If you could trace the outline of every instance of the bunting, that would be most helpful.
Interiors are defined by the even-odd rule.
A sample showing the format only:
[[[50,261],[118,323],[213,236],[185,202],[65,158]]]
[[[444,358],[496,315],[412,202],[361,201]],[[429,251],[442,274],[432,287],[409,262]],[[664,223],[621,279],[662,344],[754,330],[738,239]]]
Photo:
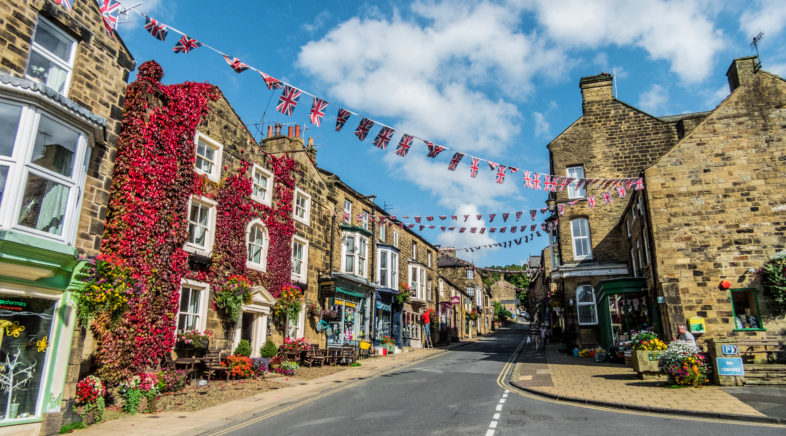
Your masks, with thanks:
[[[202,46],[202,43],[196,40],[183,34],[173,48],[174,53],[183,53],[188,54],[192,50]]]
[[[379,132],[375,139],[374,139],[372,144],[381,149],[385,150],[393,135],[395,131],[391,127],[384,126]]]
[[[276,110],[287,116],[291,116],[297,104],[301,94],[301,91],[293,87],[286,85],[279,99],[278,105],[276,106]]]
[[[471,172],[470,176],[476,179],[479,168],[478,164],[479,164],[480,159],[472,157],[471,159],[472,161],[471,168],[470,166]]]
[[[395,151],[395,154],[405,158],[407,154],[412,145],[414,139],[411,135],[404,134],[399,142]]]
[[[283,82],[263,72],[259,71],[259,72],[263,79],[266,85],[269,90],[276,89],[283,89]]]
[[[71,11],[72,9],[71,0],[55,0],[55,3],[65,8],[66,10]]]
[[[453,171],[454,171],[461,160],[463,157],[465,155],[459,152],[456,152],[451,159],[448,166],[448,170]]]
[[[427,142],[427,144],[429,151],[427,155],[427,157],[432,158],[436,158],[438,154],[445,150],[445,147],[443,147],[439,145],[435,145],[435,144],[431,142]]]
[[[241,73],[249,69],[249,66],[243,63],[237,58],[233,58],[230,60],[229,56],[224,55],[223,57],[232,69],[237,73]]]
[[[116,0],[99,0],[99,5],[103,23],[109,35],[111,36],[117,27],[118,20],[117,17],[121,4]]]
[[[344,126],[349,119],[351,114],[351,112],[342,108],[339,108],[338,111],[336,124],[335,131],[340,131]]]
[[[325,114],[325,110],[329,104],[325,101],[315,97],[313,101],[309,116],[311,123],[319,127],[321,123],[321,119]]]
[[[354,133],[358,138],[361,141],[365,140],[370,130],[374,126],[375,122],[367,118],[363,117],[360,122]]]
[[[144,28],[156,39],[161,41],[165,41],[168,32],[165,25],[160,23],[156,20],[150,17],[145,16],[145,23]],[[68,0],[62,0],[67,2]]]

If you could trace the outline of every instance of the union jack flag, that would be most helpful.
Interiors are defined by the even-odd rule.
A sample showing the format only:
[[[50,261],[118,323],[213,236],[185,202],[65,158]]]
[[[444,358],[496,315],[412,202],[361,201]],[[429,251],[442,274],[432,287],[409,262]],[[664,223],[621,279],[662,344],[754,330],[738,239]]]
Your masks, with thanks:
[[[406,156],[409,150],[412,145],[414,139],[411,135],[404,134],[398,144],[396,149],[394,153],[402,157]]]
[[[150,17],[146,16],[145,17],[146,20],[144,28],[155,38],[164,42],[169,30],[166,29],[166,25],[160,23],[156,20]]]
[[[566,186],[572,183],[575,179],[576,178],[562,178],[560,181],[559,186],[560,184],[559,192],[563,192]]]
[[[534,180],[531,176],[531,172],[529,171],[524,170],[523,173],[523,178],[524,186],[527,188],[533,188],[535,187]]]
[[[457,216],[451,216],[452,220],[456,221],[457,220]]]
[[[496,214],[489,214],[489,221],[490,223],[493,222],[493,221],[496,216]]]
[[[55,3],[62,6],[69,11],[73,10],[72,9],[71,1],[69,0],[55,0]]]
[[[544,186],[543,190],[545,191],[554,192],[556,191],[556,184],[554,180],[553,182],[552,176],[548,175],[544,175],[545,180],[544,181]]]
[[[471,170],[471,177],[475,178],[477,177],[477,173],[479,169],[478,165],[480,159],[478,158],[474,158],[474,157],[470,159],[472,159]]]
[[[454,171],[464,155],[460,152],[456,152],[451,159],[449,163],[448,168],[450,171]]]
[[[496,183],[500,184],[504,183],[505,173],[506,167],[503,165],[497,165],[498,170],[496,179]]]
[[[174,53],[188,53],[192,50],[203,45],[198,41],[183,34],[173,48]]]
[[[635,190],[642,190],[644,189],[644,185],[643,178],[638,178],[635,182]]]
[[[464,217],[464,221],[465,223],[468,219],[470,215],[463,215]]]
[[[516,233],[517,229],[519,228],[515,226],[511,226],[510,231],[512,233]]]
[[[526,231],[527,226],[525,225],[521,226],[520,225],[519,231],[522,232]]]
[[[462,227],[459,229],[459,233],[464,233],[466,231],[466,227]]]
[[[560,203],[558,206],[558,209],[559,215],[564,215],[565,211],[565,207],[564,203]]]
[[[581,178],[579,179],[578,180],[575,189],[577,190],[581,188],[581,187],[586,181],[585,179]]]
[[[279,80],[265,73],[260,71],[260,75],[261,75],[266,85],[269,90],[275,89],[279,89],[283,88],[283,83]]]
[[[350,117],[351,113],[350,111],[340,108],[339,107],[338,111],[335,131],[340,131],[346,123]]]
[[[117,27],[117,14],[121,5],[117,0],[99,0],[100,12],[101,12],[104,25],[110,36]]]
[[[482,214],[477,214],[476,216],[477,220],[481,220],[483,216]]]
[[[507,226],[503,227],[502,226],[499,230],[499,233],[505,233],[506,229],[507,231]]]
[[[454,231],[456,227],[448,227],[448,229],[446,230],[450,231]]]
[[[310,122],[320,128],[321,119],[325,114],[325,110],[328,105],[329,104],[325,101],[315,97],[310,111]]]
[[[419,216],[415,216],[413,217],[414,219],[417,223],[421,223],[421,217]]]
[[[470,233],[476,233],[477,228],[475,227],[471,227],[470,229]]]
[[[427,142],[427,147],[428,145],[429,152],[426,157],[434,158],[440,153],[446,149],[445,147],[429,142]]]
[[[523,211],[517,211],[516,214],[516,220],[518,221],[522,215],[523,213]]]
[[[493,227],[489,229],[490,234],[491,233],[495,233],[497,229],[496,227]]]
[[[434,219],[434,217],[432,216],[426,216],[427,221],[433,221]]]
[[[537,211],[538,210],[530,210],[531,219],[534,221],[536,217]]]
[[[626,194],[626,190],[624,186],[622,185],[618,185],[616,188],[619,196],[620,198],[624,198]]]
[[[541,237],[541,235],[539,231],[537,231],[535,232],[538,237]]]
[[[370,129],[372,128],[375,123],[371,120],[367,118],[363,117],[360,122],[354,133],[361,142],[366,138],[368,134]]]
[[[233,58],[231,59],[227,56],[225,55],[223,56],[225,60],[233,70],[237,73],[241,73],[247,70],[249,67],[248,65],[243,63],[237,58]]]
[[[285,115],[291,116],[298,102],[298,100],[302,92],[296,88],[286,85],[280,97],[278,105],[275,107],[278,111]]]
[[[609,196],[609,193],[604,191],[601,196],[605,204],[609,204],[612,202],[612,198],[610,194]]]
[[[391,127],[383,126],[376,137],[373,141],[373,145],[381,149],[386,150],[388,144],[392,138],[395,131]]]
[[[448,216],[439,216],[440,220],[444,221],[447,217]]]
[[[534,232],[537,226],[537,224],[532,224],[530,227],[530,231],[532,232],[533,230]]]
[[[486,229],[485,227],[481,227],[480,230],[480,234],[485,234]]]
[[[502,214],[503,220],[503,222],[506,222],[509,216],[509,213],[504,213]]]
[[[540,176],[542,176],[538,173],[535,173],[534,180],[533,179],[534,189],[539,191],[541,183]]]

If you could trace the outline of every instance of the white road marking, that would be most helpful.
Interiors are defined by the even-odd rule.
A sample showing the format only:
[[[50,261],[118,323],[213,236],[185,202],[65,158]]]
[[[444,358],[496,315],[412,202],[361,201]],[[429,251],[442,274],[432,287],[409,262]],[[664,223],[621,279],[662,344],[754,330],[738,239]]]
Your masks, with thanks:
[[[499,402],[500,404],[504,404],[506,401],[506,399],[505,398],[501,398]]]
[[[490,425],[490,429],[494,429],[496,428],[498,423],[496,422],[498,421],[491,421]]]
[[[500,413],[495,413],[493,417],[494,420],[496,420],[500,419]]]
[[[495,410],[498,412],[502,410],[502,404],[499,404],[497,405]]]
[[[486,436],[494,436],[495,431],[490,429],[490,430],[487,431]]]

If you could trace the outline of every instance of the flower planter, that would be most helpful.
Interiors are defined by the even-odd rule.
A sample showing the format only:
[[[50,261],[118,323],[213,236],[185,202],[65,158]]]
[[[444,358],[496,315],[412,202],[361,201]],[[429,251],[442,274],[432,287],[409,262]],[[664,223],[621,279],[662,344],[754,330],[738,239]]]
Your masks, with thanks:
[[[94,425],[97,421],[97,415],[98,411],[97,406],[93,405],[89,410],[85,411],[85,406],[77,407],[77,412],[81,417],[82,422],[86,425]]]
[[[395,344],[386,344],[382,346],[387,350],[388,355],[389,354],[391,354],[395,353]]]
[[[636,371],[639,378],[646,380],[665,380],[665,375],[661,374],[658,365],[658,357],[664,352],[662,351],[633,350],[632,355],[632,366],[635,372]]]

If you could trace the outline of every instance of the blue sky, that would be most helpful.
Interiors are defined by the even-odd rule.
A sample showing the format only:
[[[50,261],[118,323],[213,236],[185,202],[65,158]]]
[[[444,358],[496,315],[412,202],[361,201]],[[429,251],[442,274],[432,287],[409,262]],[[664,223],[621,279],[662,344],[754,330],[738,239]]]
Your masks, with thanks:
[[[725,72],[733,58],[754,54],[749,42],[757,32],[765,33],[759,48],[764,69],[786,77],[786,44],[782,43],[786,24],[786,3],[779,1],[627,1],[557,0],[369,2],[341,1],[280,1],[240,2],[143,0],[139,10],[265,72],[331,102],[320,129],[307,121],[312,97],[302,96],[292,118],[274,111],[280,90],[268,91],[259,75],[251,71],[236,75],[218,54],[202,47],[188,54],[173,54],[172,47],[180,36],[171,31],[165,43],[155,40],[142,28],[139,18],[131,15],[118,31],[139,63],[153,58],[164,67],[166,83],[204,80],[219,86],[247,126],[262,122],[306,125],[305,136],[314,138],[318,148],[317,162],[363,194],[372,195],[395,216],[424,216],[502,213],[544,207],[545,192],[523,189],[520,174],[508,174],[504,184],[495,184],[495,173],[483,165],[477,178],[471,178],[467,157],[454,172],[447,171],[448,160],[455,150],[517,168],[548,173],[547,143],[581,115],[579,77],[615,71],[618,98],[656,116],[710,110],[729,94]],[[375,126],[363,143],[352,134],[360,118],[353,116],[341,132],[334,132],[335,114],[339,105],[397,129],[387,152],[371,145],[379,127]],[[482,265],[521,263],[548,244],[545,237],[511,248],[486,249],[461,256]],[[421,232],[431,243],[467,247],[507,241],[516,236],[442,232],[438,229]],[[417,140],[406,159],[392,153],[403,132],[430,139],[449,148],[435,159],[426,158],[426,146]],[[468,226],[498,226],[499,218],[492,224],[471,218]],[[521,221],[531,223],[526,211]]]

